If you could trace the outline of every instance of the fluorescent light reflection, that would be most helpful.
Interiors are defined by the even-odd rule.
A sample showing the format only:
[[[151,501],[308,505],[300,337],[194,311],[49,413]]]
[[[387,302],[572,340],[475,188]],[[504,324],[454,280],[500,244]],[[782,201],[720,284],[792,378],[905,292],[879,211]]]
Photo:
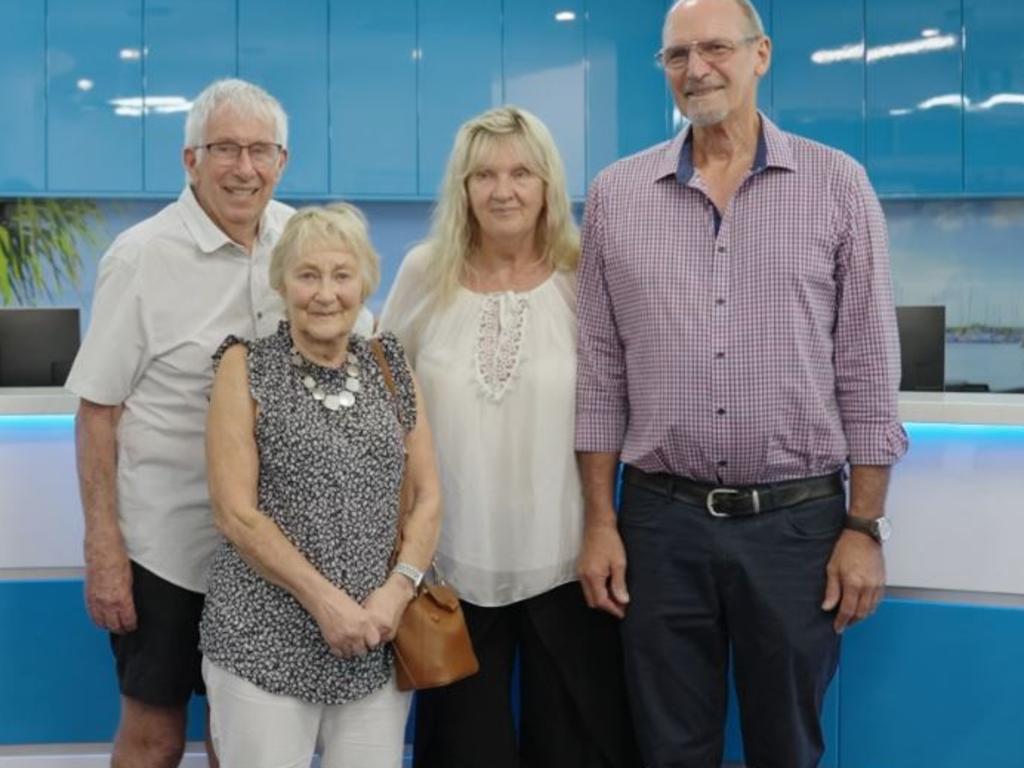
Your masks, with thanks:
[[[184,112],[188,112],[193,104],[187,99],[180,96],[148,96],[146,97],[127,97],[111,99],[107,102],[114,107],[115,115],[131,117],[140,117],[146,114],[168,114]]]
[[[140,60],[142,57],[142,51],[137,48],[124,48],[119,51],[119,57],[121,60],[130,61]]]
[[[575,20],[576,16],[575,12],[568,10],[556,12],[554,17],[556,21],[561,22],[570,22]]]
[[[76,83],[76,87],[83,92],[87,92],[91,90],[94,86],[94,81],[90,79],[86,78],[80,78]]]
[[[864,43],[852,43],[829,49],[824,49],[813,52],[810,57],[813,63],[820,65],[864,59],[869,63],[889,58],[926,53],[954,48],[958,45],[959,39],[957,35],[936,35],[913,40],[873,47],[866,50]]]

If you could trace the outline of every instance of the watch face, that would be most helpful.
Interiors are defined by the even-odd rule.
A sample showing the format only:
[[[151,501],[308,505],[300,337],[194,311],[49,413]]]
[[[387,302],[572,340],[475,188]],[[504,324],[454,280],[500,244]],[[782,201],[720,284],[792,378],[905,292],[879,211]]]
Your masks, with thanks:
[[[884,542],[890,538],[892,531],[892,527],[887,518],[881,517],[874,521],[874,524],[877,537],[879,541]]]

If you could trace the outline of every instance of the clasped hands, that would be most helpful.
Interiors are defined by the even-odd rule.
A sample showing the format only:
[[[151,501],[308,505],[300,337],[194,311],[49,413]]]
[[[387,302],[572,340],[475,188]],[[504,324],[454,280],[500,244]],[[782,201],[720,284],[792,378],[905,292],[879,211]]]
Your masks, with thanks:
[[[338,589],[330,600],[326,601],[314,617],[319,625],[321,633],[332,654],[340,658],[362,657],[382,644],[393,640],[404,610],[414,595],[411,582],[399,574],[392,574],[382,586],[372,592],[361,605]]]

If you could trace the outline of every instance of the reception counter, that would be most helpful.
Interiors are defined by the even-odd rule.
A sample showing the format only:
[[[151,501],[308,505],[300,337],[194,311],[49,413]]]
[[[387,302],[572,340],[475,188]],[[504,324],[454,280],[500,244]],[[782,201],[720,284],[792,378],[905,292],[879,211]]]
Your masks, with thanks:
[[[1019,737],[1019,691],[1024,689],[1024,665],[1019,660],[1024,634],[1024,395],[950,394],[903,394],[899,408],[911,438],[911,450],[894,471],[887,509],[895,532],[886,546],[889,592],[876,617],[846,633],[840,671],[828,695],[825,717],[827,752],[823,765],[862,768],[926,766],[930,768],[1018,768],[1024,764],[1024,742]],[[64,765],[56,755],[81,751],[80,743],[109,743],[116,722],[117,702],[111,661],[104,634],[90,625],[81,603],[82,531],[74,464],[73,425],[74,397],[60,389],[0,389],[0,768],[44,765],[26,756],[36,751],[48,754],[47,766]],[[727,759],[741,760],[735,712],[731,715]]]

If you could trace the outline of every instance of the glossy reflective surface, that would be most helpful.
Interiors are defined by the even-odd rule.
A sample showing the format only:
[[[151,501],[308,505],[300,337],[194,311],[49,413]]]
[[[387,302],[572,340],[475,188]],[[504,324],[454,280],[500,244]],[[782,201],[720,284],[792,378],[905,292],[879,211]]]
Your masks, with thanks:
[[[142,77],[142,0],[107,0],[102,7],[77,0],[47,0],[48,136],[47,189],[56,192],[122,192],[142,190],[142,121],[141,117]]]
[[[330,51],[329,74],[331,130],[330,191],[336,195],[411,196],[417,193],[416,49],[416,0],[395,0],[387,3],[373,4],[358,0],[332,0],[329,4]]]
[[[325,97],[328,89],[327,54],[328,9],[323,0],[290,0],[285,9],[277,0],[238,0],[238,76],[263,86],[280,101],[289,117],[289,162],[278,187],[279,194],[302,195],[325,195],[328,190],[328,103]]]
[[[565,163],[569,194],[576,198],[584,196],[586,180],[584,70],[584,17],[582,0],[516,0],[504,4],[504,56],[505,100],[534,112],[551,130]],[[555,17],[558,12],[574,14],[572,20],[558,21]]]
[[[965,119],[965,189],[971,193],[1020,194],[1024,189],[1024,150],[1020,147],[1024,136],[1024,3],[1001,0],[964,0],[964,21],[967,31],[964,66],[964,84],[967,103]]]
[[[4,52],[0,60],[0,90],[9,106],[0,115],[0,190],[10,193],[39,191],[45,188],[45,4],[44,0],[0,0],[0,12],[4,20],[5,33]]]
[[[612,162],[663,140],[667,137],[670,101],[663,74],[654,64],[653,53],[660,46],[664,0],[640,0],[627,4],[614,0],[589,0],[587,12],[586,43],[587,48],[586,167],[588,181]]]
[[[185,118],[191,102],[203,88],[215,79],[235,76],[237,56],[234,31],[236,24],[236,0],[147,0],[145,8],[145,51],[144,170],[146,191],[174,194],[181,190],[184,180],[182,157]]]
[[[959,193],[963,186],[960,31],[961,27],[960,0],[866,0],[866,158],[870,177],[880,193]]]

